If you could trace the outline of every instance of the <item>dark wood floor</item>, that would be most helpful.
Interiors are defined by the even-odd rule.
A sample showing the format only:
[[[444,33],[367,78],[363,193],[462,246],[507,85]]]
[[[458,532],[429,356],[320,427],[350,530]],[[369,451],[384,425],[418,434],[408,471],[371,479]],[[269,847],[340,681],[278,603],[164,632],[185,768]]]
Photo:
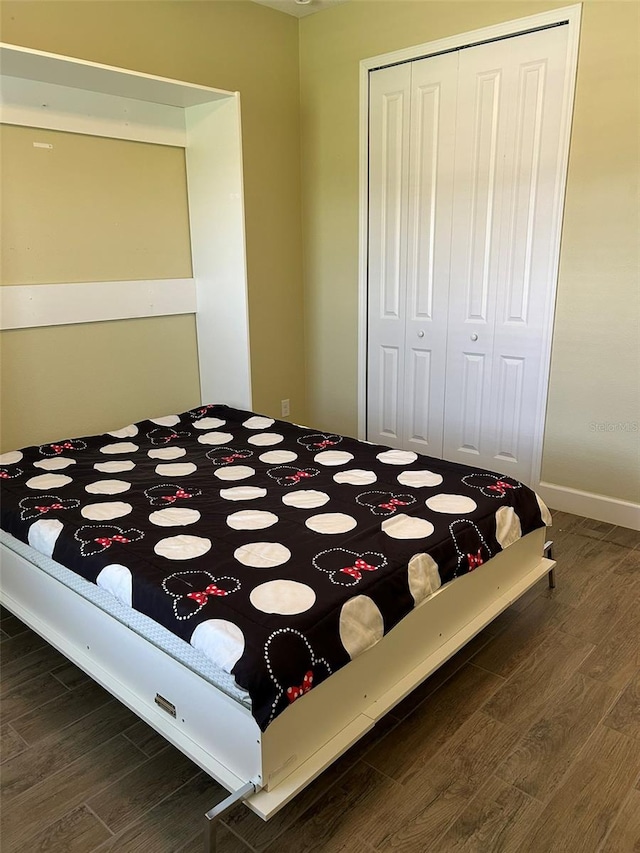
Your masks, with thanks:
[[[550,592],[542,581],[384,719],[366,740],[357,745],[267,825],[242,807],[233,812],[221,834],[220,853],[321,851],[325,853],[425,852],[610,853],[640,852],[640,534],[563,513],[554,513],[558,587]],[[201,853],[202,814],[224,796],[222,789],[5,610],[0,621],[2,665],[1,735],[2,853]]]

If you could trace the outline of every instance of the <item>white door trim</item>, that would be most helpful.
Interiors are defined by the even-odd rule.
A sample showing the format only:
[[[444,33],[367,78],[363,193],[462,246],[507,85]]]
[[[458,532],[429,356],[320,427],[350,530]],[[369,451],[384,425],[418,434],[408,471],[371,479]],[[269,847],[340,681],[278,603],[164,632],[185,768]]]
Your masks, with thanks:
[[[560,252],[560,242],[575,88],[582,4],[576,4],[457,35],[365,59],[360,62],[360,131],[359,183],[360,187],[359,222],[359,305],[358,328],[358,438],[366,439],[367,365],[367,319],[368,193],[368,177],[369,73],[373,70],[488,41],[521,34],[533,30],[564,23],[568,24],[565,88],[563,101],[559,164],[560,173],[553,207],[554,211],[553,244],[551,252],[552,292],[549,300],[542,358],[543,367],[538,400],[538,421],[535,426],[532,487],[538,486],[540,479],[554,315]]]

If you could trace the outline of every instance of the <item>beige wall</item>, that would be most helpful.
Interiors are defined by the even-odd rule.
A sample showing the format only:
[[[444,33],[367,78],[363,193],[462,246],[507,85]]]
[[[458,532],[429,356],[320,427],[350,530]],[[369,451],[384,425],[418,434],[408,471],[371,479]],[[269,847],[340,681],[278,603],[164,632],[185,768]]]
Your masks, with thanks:
[[[184,315],[5,331],[0,340],[3,450],[69,437],[93,434],[116,429],[136,420],[187,410],[200,400],[194,315]]]
[[[303,344],[301,268],[299,134],[298,20],[244,0],[204,2],[177,0],[111,2],[4,0],[0,8],[2,41],[241,92],[252,367],[254,409],[279,415],[281,398],[290,398],[293,419],[306,420]],[[15,441],[45,440],[59,436],[63,407],[56,407],[55,418],[41,411],[40,432],[36,438],[27,424],[36,385],[40,394],[44,384],[31,383],[15,368],[14,359],[27,350],[32,363],[47,355],[52,329],[11,333],[5,348],[4,406],[18,409],[2,442],[5,448]],[[158,351],[170,328],[170,339],[180,341],[179,361],[183,369],[163,380],[164,409],[171,410],[192,405],[197,372],[193,318],[149,319],[139,345],[150,353]],[[98,410],[93,401],[72,394],[65,397],[70,422],[85,423],[87,410],[96,428],[142,415],[135,395],[113,395],[114,418],[94,417]],[[56,345],[65,353],[79,352],[83,359],[92,359],[93,337],[71,327],[55,330]],[[136,327],[118,324],[99,324],[115,360],[120,349],[130,351],[128,333]],[[84,280],[85,274],[66,268],[70,280]],[[146,399],[157,414],[157,392]],[[76,226],[76,240],[83,241],[83,222]],[[121,385],[126,375],[119,372],[112,383]],[[131,278],[156,276],[146,271]],[[173,270],[161,277],[173,277]]]
[[[0,210],[0,236],[2,243],[0,282],[4,284],[106,281],[188,277],[192,276],[184,149],[14,126],[0,126],[0,171],[2,191]],[[34,147],[34,143],[52,145],[51,149]]]
[[[592,424],[637,424],[639,419],[638,354],[638,105],[638,3],[585,2],[584,9],[560,271],[542,478],[556,484],[633,501],[640,500],[638,433],[619,429],[599,431]],[[357,0],[300,21],[306,332],[310,422],[325,428],[355,435],[357,427],[358,175],[359,61],[364,58],[568,4],[517,2],[420,2]]]

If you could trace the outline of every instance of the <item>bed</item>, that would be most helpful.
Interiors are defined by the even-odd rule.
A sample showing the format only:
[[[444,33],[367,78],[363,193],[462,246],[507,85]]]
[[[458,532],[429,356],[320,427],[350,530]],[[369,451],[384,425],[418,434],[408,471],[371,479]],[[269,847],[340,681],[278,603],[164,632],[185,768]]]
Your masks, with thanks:
[[[543,554],[548,510],[532,490],[508,477],[304,427],[224,405],[205,405],[184,413],[142,421],[101,435],[61,440],[0,456],[2,495],[2,603],[145,720],[232,793],[222,810],[240,798],[267,820],[375,724],[387,711],[554,566]],[[209,813],[207,850],[214,850],[216,809]]]

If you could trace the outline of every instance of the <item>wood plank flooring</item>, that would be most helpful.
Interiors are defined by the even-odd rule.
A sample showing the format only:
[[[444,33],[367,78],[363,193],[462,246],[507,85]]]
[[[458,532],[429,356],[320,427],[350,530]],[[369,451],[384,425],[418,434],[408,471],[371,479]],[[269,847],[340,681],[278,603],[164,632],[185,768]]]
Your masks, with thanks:
[[[557,589],[539,583],[397,707],[375,729],[267,824],[240,805],[229,815],[219,835],[220,853],[392,853],[640,853],[640,533],[559,512],[553,514]],[[9,853],[201,853],[203,813],[224,797],[223,789],[4,609],[0,614],[1,685],[0,690],[0,849]]]

